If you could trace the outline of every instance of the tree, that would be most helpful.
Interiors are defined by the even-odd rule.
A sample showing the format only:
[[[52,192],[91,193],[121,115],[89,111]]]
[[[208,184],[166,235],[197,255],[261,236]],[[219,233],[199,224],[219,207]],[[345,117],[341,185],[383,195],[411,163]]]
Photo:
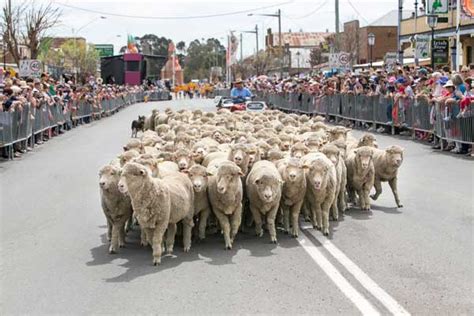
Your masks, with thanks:
[[[193,79],[201,79],[209,77],[211,68],[215,66],[225,67],[225,48],[218,39],[210,38],[209,39],[200,41],[199,39],[190,42],[186,50],[186,56],[184,59],[184,76],[186,81]]]
[[[20,56],[20,45],[26,45],[30,52],[30,58],[35,59],[38,57],[40,50],[40,44],[47,31],[59,23],[61,12],[58,8],[54,8],[51,3],[38,5],[33,1],[25,2],[12,6],[9,0],[2,9],[3,13],[1,22],[2,24],[3,39],[7,46],[9,52],[17,64],[19,64],[20,59],[27,56]]]
[[[93,45],[88,45],[81,41],[75,41],[72,39],[67,41],[61,45],[60,49],[64,55],[64,67],[72,72],[76,67],[78,75],[79,73],[82,77],[82,82],[89,75],[95,75],[97,68],[97,64],[99,60],[99,53],[95,50]]]
[[[164,37],[158,37],[157,35],[151,34],[147,34],[141,37],[140,37],[138,41],[136,41],[142,45],[139,46],[139,50],[143,49],[143,43],[146,43],[146,47],[149,48],[149,53],[153,55],[158,55],[167,56],[168,54],[168,46],[171,41],[171,40]]]

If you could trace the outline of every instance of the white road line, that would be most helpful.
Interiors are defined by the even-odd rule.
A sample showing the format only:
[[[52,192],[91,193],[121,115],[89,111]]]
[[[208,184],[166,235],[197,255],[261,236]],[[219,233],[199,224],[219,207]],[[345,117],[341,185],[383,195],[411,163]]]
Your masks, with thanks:
[[[371,303],[348,282],[336,268],[325,257],[317,248],[314,244],[305,238],[303,238],[301,233],[297,240],[303,248],[310,256],[321,268],[341,291],[358,309],[363,315],[380,315],[380,314]]]
[[[309,225],[301,225],[301,229],[306,231],[312,235],[315,239],[319,241],[326,250],[342,265],[346,268],[348,272],[352,274],[356,280],[394,315],[410,315],[410,313],[405,309],[392,297],[386,292],[351,260],[329,240],[325,237],[316,235],[319,234]]]

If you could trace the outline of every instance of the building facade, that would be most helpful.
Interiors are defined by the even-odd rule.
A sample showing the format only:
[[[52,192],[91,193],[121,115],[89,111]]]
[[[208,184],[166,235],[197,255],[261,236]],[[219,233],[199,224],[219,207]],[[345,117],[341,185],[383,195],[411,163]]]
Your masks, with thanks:
[[[454,69],[456,57],[456,19],[457,9],[455,6],[456,1],[453,1],[449,7],[447,14],[440,14],[438,18],[444,18],[446,22],[439,21],[434,31],[434,39],[445,39],[449,40],[449,61],[448,65]],[[461,65],[470,65],[474,64],[474,18],[470,12],[461,6],[460,34],[460,39]],[[424,10],[418,12],[418,16],[416,19],[414,16],[402,20],[401,25],[400,40],[404,49],[412,45],[415,35],[427,36],[431,36],[431,30],[428,25],[426,16]]]

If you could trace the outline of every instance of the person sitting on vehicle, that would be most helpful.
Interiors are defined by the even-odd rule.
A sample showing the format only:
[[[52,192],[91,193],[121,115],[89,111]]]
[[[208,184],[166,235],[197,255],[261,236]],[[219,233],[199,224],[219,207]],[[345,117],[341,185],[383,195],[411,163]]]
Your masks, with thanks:
[[[249,89],[243,86],[243,82],[241,79],[237,79],[235,82],[230,94],[232,99],[235,103],[240,103],[245,102],[246,98],[251,98],[252,94]]]

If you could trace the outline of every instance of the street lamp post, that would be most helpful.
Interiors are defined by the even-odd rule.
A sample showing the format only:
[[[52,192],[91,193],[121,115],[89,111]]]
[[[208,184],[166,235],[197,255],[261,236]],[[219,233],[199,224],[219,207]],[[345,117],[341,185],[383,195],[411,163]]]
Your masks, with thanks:
[[[244,33],[251,33],[256,35],[256,50],[255,59],[257,62],[258,56],[259,45],[258,40],[258,26],[256,23],[255,28],[255,30],[253,31],[242,31],[241,34]],[[242,43],[241,44],[242,46]],[[258,73],[257,74],[258,76]]]
[[[369,33],[368,36],[368,44],[370,47],[370,66],[372,69],[373,61],[373,47],[375,44],[375,35],[373,33]]]
[[[257,16],[262,16],[277,17],[278,19],[279,41],[280,69],[280,78],[283,78],[283,59],[281,55],[283,54],[283,48],[281,26],[281,11],[279,8],[276,14],[257,14],[249,13],[248,16],[259,15]]]
[[[297,60],[297,69],[298,77],[299,79],[300,71],[300,57],[301,53],[298,51],[296,52]]]
[[[433,72],[435,68],[434,53],[434,31],[437,25],[438,19],[438,15],[432,14],[428,15],[427,16],[427,23],[430,28],[431,28],[431,46],[430,44],[431,50],[431,66]]]

